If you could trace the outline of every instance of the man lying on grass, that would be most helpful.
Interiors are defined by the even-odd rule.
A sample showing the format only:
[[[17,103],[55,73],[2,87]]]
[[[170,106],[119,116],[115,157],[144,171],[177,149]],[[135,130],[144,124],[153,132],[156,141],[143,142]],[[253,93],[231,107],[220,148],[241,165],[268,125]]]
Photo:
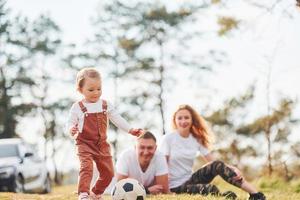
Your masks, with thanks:
[[[157,150],[156,139],[154,135],[148,131],[136,140],[136,144],[135,148],[131,148],[126,150],[122,152],[116,164],[116,173],[118,181],[122,179],[128,178],[133,178],[137,180],[144,185],[146,190],[147,194],[166,194],[170,193],[169,187],[168,174],[168,166],[165,157],[162,153]],[[222,194],[220,193],[218,188],[214,185],[208,184],[204,184],[201,193],[199,191],[198,194],[206,195],[211,194],[219,196],[225,196],[229,198],[235,198],[236,196],[233,192],[229,191]],[[187,189],[185,193],[191,194],[195,194],[194,190]]]
[[[165,194],[170,193],[168,184],[168,167],[167,162],[164,155],[156,150],[157,146],[155,136],[151,132],[147,132],[136,140],[136,144],[135,148],[128,149],[121,153],[120,157],[117,161],[116,166],[116,173],[118,181],[122,179],[128,178],[133,178],[137,180],[142,184],[143,184],[148,194],[158,194],[163,193]]]

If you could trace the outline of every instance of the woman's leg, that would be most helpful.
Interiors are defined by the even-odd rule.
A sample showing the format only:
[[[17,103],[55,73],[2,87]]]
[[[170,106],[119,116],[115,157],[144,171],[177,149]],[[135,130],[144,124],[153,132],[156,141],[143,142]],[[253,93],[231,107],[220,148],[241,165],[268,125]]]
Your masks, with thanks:
[[[251,194],[259,192],[257,190],[257,189],[244,179],[242,183],[241,188],[242,189],[247,192]]]
[[[210,183],[215,177],[215,176],[219,175],[227,182],[238,187],[251,194],[254,194],[258,192],[257,189],[248,182],[243,178],[236,180],[235,178],[236,174],[233,169],[227,166],[224,162],[218,160],[216,161],[211,162],[204,166],[194,173],[190,179],[188,184],[195,184],[199,183],[204,184]]]
[[[209,184],[187,184],[187,182],[183,184],[182,185],[175,188],[170,188],[171,192],[174,192],[178,194],[184,193],[193,194],[197,194],[206,195],[210,194],[215,195],[220,195],[220,191],[219,190],[215,185]]]
[[[244,182],[242,178],[238,180],[235,179],[236,174],[233,169],[227,166],[224,162],[220,161],[217,160],[209,163],[198,170],[194,173],[188,182],[190,184],[199,184],[197,183],[203,184],[207,184],[211,182],[217,175],[219,175],[227,182],[240,188]],[[247,187],[250,185],[246,185]]]
[[[264,194],[260,192],[257,191],[254,186],[253,186],[243,178],[237,179],[235,178],[236,174],[233,169],[226,165],[224,162],[220,161],[213,161],[204,166],[194,173],[190,179],[185,183],[186,185],[195,184],[207,184],[211,182],[214,178],[215,176],[220,175],[225,181],[242,189],[250,194],[249,200],[265,200],[266,198]],[[236,195],[234,194],[232,199],[236,199]],[[226,196],[227,196],[225,192],[221,195]]]
[[[234,192],[230,191],[226,191],[225,193],[221,193],[217,187],[217,186],[210,184],[191,184],[187,185],[187,183],[184,183],[184,184],[178,187],[169,189],[172,190],[170,191],[179,194],[185,193],[192,194],[198,194],[206,196],[210,194],[210,195],[221,196],[225,197],[225,199],[235,200],[237,197],[237,196]]]

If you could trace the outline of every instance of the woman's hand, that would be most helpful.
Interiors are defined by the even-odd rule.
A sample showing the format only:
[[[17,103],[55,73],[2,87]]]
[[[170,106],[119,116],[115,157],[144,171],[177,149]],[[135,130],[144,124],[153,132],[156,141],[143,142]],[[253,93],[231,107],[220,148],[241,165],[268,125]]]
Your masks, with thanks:
[[[206,162],[211,162],[215,160],[214,155],[213,157],[212,153],[209,153],[203,157]]]

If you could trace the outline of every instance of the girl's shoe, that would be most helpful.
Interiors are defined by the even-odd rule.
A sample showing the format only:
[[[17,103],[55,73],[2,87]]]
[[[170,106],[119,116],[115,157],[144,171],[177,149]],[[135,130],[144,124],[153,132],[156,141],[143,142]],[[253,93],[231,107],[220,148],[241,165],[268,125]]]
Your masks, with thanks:
[[[87,192],[82,192],[84,193],[79,193],[78,200],[89,200],[89,196]]]
[[[95,194],[91,191],[90,194],[90,200],[103,200],[102,195],[100,194],[97,195]]]

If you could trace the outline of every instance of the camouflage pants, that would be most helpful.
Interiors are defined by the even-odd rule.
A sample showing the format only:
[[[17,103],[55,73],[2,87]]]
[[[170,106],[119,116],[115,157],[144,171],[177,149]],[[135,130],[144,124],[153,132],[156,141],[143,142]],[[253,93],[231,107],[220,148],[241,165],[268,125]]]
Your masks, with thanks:
[[[215,185],[209,184],[217,175],[219,175],[227,182],[240,188],[243,181],[243,179],[237,180],[233,179],[236,175],[236,173],[222,161],[213,161],[204,166],[192,174],[191,178],[183,184],[182,185],[175,188],[171,188],[171,191],[179,194],[180,193],[199,194],[206,195],[210,194],[215,195],[219,195],[221,194],[219,190]]]

